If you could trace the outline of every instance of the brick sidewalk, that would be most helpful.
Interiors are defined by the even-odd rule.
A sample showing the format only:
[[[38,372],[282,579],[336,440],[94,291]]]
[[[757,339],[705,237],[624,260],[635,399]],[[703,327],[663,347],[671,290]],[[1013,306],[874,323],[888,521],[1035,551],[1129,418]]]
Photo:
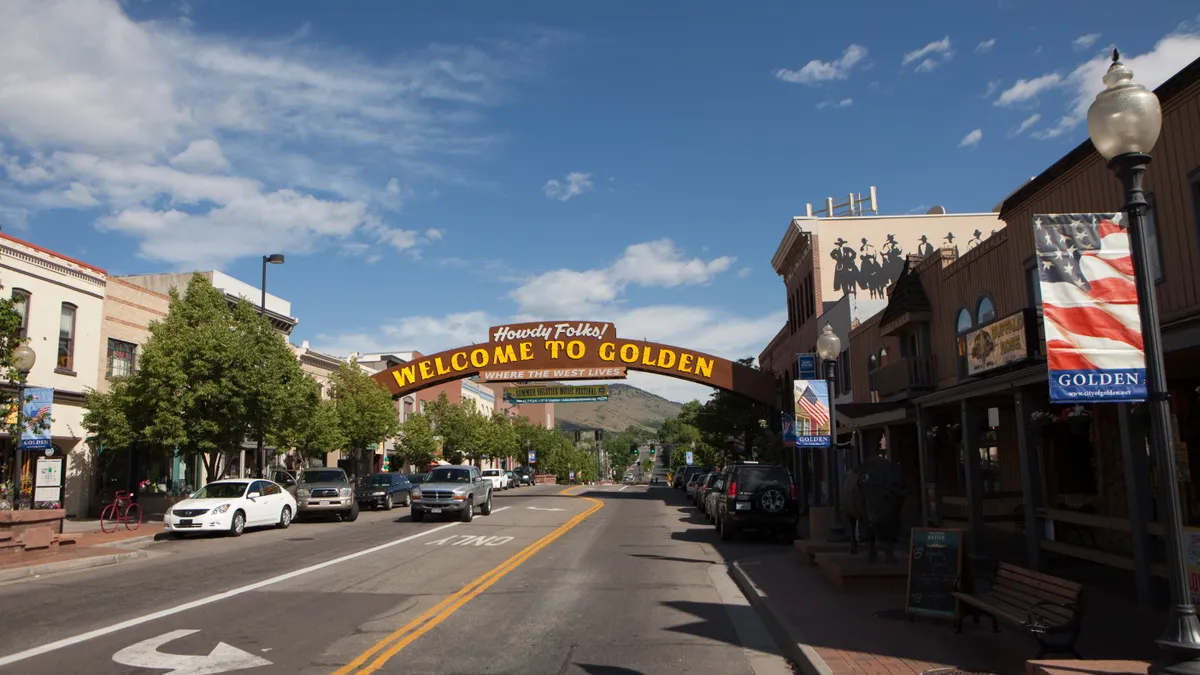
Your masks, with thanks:
[[[975,627],[969,619],[962,634],[953,634],[951,623],[919,618],[911,623],[903,617],[904,589],[886,593],[846,592],[835,589],[815,568],[798,565],[794,552],[755,557],[735,563],[733,574],[756,606],[775,618],[768,621],[782,646],[797,645],[793,653],[803,655],[808,664],[801,664],[808,675],[918,675],[930,669],[951,667],[1011,675],[1025,674],[1025,661],[1037,655],[1035,640],[1010,629],[994,634],[988,620]],[[1155,653],[1151,640],[1132,628],[1139,623],[1159,629],[1162,624],[1149,617],[1119,613],[1099,597],[1095,603],[1085,603],[1084,629],[1078,647],[1086,658],[1147,658]]]
[[[160,523],[144,523],[138,530],[128,531],[123,528],[109,535],[100,531],[68,533],[62,535],[76,540],[74,544],[61,545],[56,549],[46,549],[7,554],[0,557],[0,571],[7,571],[71,561],[77,561],[105,556],[113,556],[131,552],[133,544],[151,540],[163,531]]]

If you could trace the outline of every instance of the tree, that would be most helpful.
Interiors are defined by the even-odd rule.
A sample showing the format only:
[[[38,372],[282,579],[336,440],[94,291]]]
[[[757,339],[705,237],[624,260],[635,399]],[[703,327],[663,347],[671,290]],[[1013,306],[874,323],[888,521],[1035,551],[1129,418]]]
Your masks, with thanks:
[[[382,387],[352,359],[343,365],[331,377],[331,398],[334,402],[339,427],[346,442],[346,447],[355,459],[358,475],[365,475],[372,468],[368,465],[367,450],[376,447],[387,439],[396,435],[399,430],[398,416],[390,393]]]
[[[511,420],[504,413],[496,412],[479,427],[485,431],[482,435],[484,440],[480,446],[491,458],[505,458],[515,456],[519,451],[519,438]]]
[[[760,421],[767,419],[768,411],[765,406],[743,396],[719,389],[701,408],[689,407],[689,414],[694,415],[695,425],[700,431],[702,440],[723,456],[733,440],[738,439],[744,444],[747,453],[753,453],[754,441],[757,436]],[[755,367],[752,357],[737,361],[749,367]]]
[[[451,403],[443,391],[437,399],[426,407],[426,411],[432,421],[436,435],[442,439],[443,455],[450,463],[458,464],[467,459],[476,460],[479,455],[477,443],[481,436],[480,426],[484,419],[476,410],[474,401],[469,399],[461,404]]]
[[[267,438],[276,448],[294,448],[299,459],[322,458],[326,454],[345,447],[346,439],[342,431],[335,403],[331,400],[323,400],[317,382],[303,373],[301,377],[285,383],[283,391],[288,412],[271,429]]]
[[[21,336],[22,320],[21,314],[18,310],[18,304],[26,302],[24,297],[18,296],[14,298],[0,298],[0,376],[8,383],[23,383],[25,376],[17,370],[13,351],[28,339]],[[22,433],[22,422],[29,423],[18,416],[9,416],[15,407],[24,405],[31,397],[27,394],[24,401],[18,400],[16,391],[0,390],[0,410],[5,411],[4,420],[0,425],[18,444]],[[5,478],[0,483],[0,509],[10,508],[22,491],[20,471],[22,467],[16,467],[13,477],[3,476],[4,467],[0,467],[0,478]],[[51,419],[42,418],[34,423],[34,430],[39,431],[50,425]],[[11,477],[11,489],[8,481]]]
[[[437,444],[431,419],[429,415],[424,413],[417,413],[408,417],[400,427],[399,440],[396,448],[399,461],[404,466],[424,466],[433,462],[436,458]]]

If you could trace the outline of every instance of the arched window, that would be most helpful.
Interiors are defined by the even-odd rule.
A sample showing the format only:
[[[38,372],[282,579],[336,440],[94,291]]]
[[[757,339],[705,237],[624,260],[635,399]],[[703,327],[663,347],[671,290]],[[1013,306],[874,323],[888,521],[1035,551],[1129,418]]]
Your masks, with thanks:
[[[969,331],[973,325],[972,319],[970,311],[964,308],[959,311],[956,323],[956,333],[960,334]]]
[[[994,305],[992,301],[988,296],[984,295],[979,300],[977,308],[977,325],[981,325],[989,323],[995,320],[996,316]]]

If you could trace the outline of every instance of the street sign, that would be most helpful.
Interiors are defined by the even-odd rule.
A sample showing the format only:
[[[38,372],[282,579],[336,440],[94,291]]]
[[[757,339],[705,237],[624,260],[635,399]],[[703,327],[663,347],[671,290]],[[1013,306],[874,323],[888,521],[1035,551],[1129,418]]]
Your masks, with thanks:
[[[608,385],[590,385],[588,386],[534,386],[510,388],[505,389],[503,395],[504,400],[518,404],[560,403],[583,402],[606,402],[609,398]]]
[[[686,464],[689,466],[693,465],[694,461],[694,455],[692,451],[687,451],[685,455],[686,460]]]
[[[816,353],[804,353],[798,355],[799,367],[799,377],[796,379],[805,380],[814,380],[819,379],[818,372],[818,365],[819,361]]]
[[[570,481],[574,481],[575,477],[575,471],[571,470],[569,473],[569,479]]]

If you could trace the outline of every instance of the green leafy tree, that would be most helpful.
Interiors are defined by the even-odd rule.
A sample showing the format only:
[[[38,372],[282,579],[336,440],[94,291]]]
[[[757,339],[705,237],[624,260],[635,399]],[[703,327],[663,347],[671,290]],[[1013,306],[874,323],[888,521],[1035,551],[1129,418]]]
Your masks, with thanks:
[[[408,417],[400,427],[399,438],[396,448],[399,461],[403,466],[426,466],[435,460],[438,447],[431,418],[427,413],[417,413]]]
[[[22,306],[25,300],[19,296],[15,298],[0,298],[0,376],[9,384],[24,383],[25,376],[17,370],[13,351],[28,340],[21,336],[22,321],[20,309],[27,311],[27,306]],[[30,400],[28,393],[23,401],[19,401],[16,392],[0,388],[0,408],[4,413],[4,419],[0,424],[12,439],[20,439],[24,424],[30,424],[33,431],[42,431],[50,426],[51,420],[45,417],[31,422],[19,416],[10,414],[19,406]],[[3,476],[4,480],[0,480],[0,508],[10,508],[21,491],[22,486],[18,484],[19,479],[14,473],[13,477]],[[30,485],[30,495],[32,498],[32,485]],[[6,467],[0,467],[1,474]]]
[[[479,427],[485,430],[483,436],[484,442],[480,447],[484,449],[486,454],[494,458],[505,458],[515,456],[519,453],[519,439],[513,424],[507,416],[502,413],[496,412]]]
[[[427,406],[426,411],[432,421],[435,432],[442,442],[443,456],[446,460],[454,464],[462,463],[466,460],[477,460],[479,455],[477,444],[482,434],[481,429],[482,416],[477,411],[473,400],[468,400],[462,404],[451,403],[444,392],[439,395],[438,399]]]
[[[345,439],[346,447],[353,455],[357,467],[356,472],[360,476],[370,472],[368,452],[399,432],[399,424],[397,414],[391,395],[360,367],[354,358],[344,364],[331,376],[331,398],[334,402],[338,424]]]
[[[327,453],[346,447],[346,438],[343,434],[335,403],[331,400],[323,400],[316,381],[302,373],[298,379],[288,381],[284,386],[285,399],[292,413],[284,415],[269,430],[268,440],[277,448],[294,448],[297,457],[305,459],[323,458]]]

